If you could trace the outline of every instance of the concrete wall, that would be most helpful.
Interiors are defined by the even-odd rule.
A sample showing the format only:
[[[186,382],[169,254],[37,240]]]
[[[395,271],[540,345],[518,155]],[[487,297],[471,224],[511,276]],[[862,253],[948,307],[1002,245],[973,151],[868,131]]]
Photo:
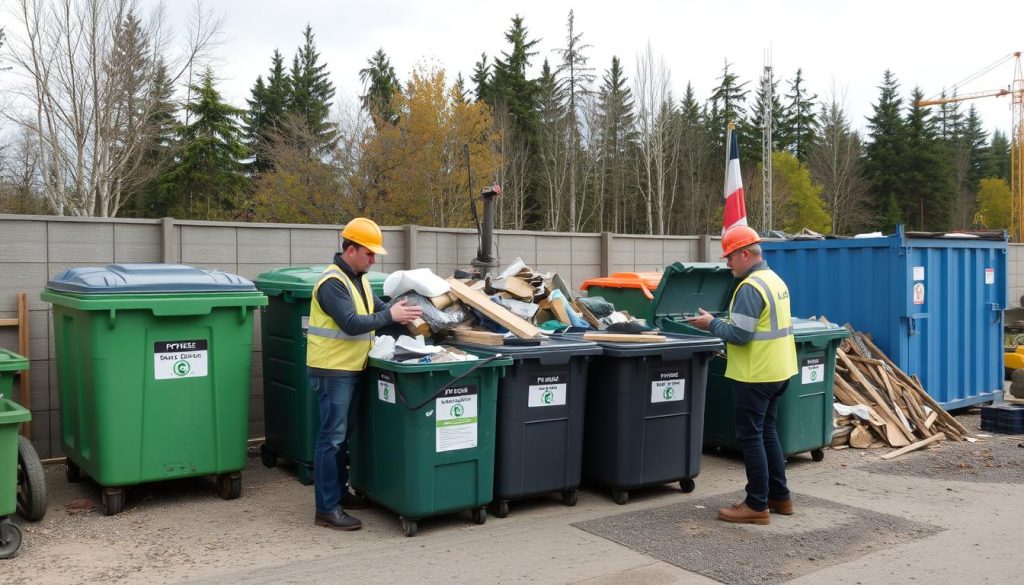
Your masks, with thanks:
[[[28,292],[30,332],[32,439],[42,458],[60,456],[59,409],[50,306],[39,299],[48,278],[70,267],[137,262],[169,262],[228,271],[252,279],[264,271],[290,265],[326,264],[339,246],[338,226],[151,220],[74,218],[0,215],[0,319],[16,317],[16,292]],[[575,289],[585,280],[619,271],[656,271],[675,261],[701,261],[709,259],[714,238],[703,236],[638,236],[510,231],[498,231],[495,238],[496,252],[504,266],[519,256],[534,269],[556,272]],[[385,272],[426,266],[443,276],[451,275],[456,268],[467,267],[477,253],[477,234],[472,230],[450,230],[413,226],[384,227],[388,255],[381,257],[376,269]],[[257,312],[251,373],[250,436],[263,435],[263,386],[260,366],[262,353]],[[0,328],[0,347],[18,349],[15,328]]]
[[[1009,244],[1008,248],[1007,265],[1007,276],[1006,276],[1008,291],[1007,303],[1008,307],[1021,307],[1021,299],[1024,294],[1024,244]]]

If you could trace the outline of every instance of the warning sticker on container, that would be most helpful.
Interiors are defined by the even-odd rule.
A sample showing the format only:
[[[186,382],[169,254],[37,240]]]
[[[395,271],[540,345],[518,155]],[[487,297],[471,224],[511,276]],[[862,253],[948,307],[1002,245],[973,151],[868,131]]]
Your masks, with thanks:
[[[925,266],[913,266],[913,281],[925,281]]]
[[[925,302],[925,286],[921,283],[916,283],[913,288],[913,305],[923,305]]]
[[[380,401],[387,402],[392,404],[396,403],[395,397],[396,389],[395,383],[393,377],[387,373],[380,373],[378,379],[378,397]]]
[[[995,283],[995,270],[992,268],[986,268],[985,270],[984,281],[986,285],[990,285]]]
[[[684,400],[685,396],[685,381],[680,372],[661,372],[655,376],[651,383],[651,402],[656,403],[678,401]]]
[[[208,340],[184,340],[186,341],[154,342],[154,368],[155,380],[201,377],[208,376]]]
[[[530,385],[528,389],[528,407],[540,407],[566,405],[566,399],[567,385],[563,379],[563,376],[556,375],[552,376],[536,376],[535,383]]]
[[[435,400],[436,422],[436,452],[441,452],[471,448],[475,448],[478,443],[478,390],[475,385],[447,388],[442,395]]]
[[[808,358],[801,361],[801,381],[803,385],[822,382],[825,376],[825,367],[823,358]]]

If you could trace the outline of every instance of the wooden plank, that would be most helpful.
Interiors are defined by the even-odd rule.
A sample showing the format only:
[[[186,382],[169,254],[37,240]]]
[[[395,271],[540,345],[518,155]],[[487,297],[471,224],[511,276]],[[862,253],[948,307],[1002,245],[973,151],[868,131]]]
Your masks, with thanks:
[[[930,429],[935,422],[938,418],[938,414],[936,411],[932,411],[927,417],[924,422],[925,427]]]
[[[581,314],[586,321],[593,327],[599,330],[603,328],[601,323],[585,305],[574,298],[571,303],[571,305],[577,312]]]
[[[421,335],[428,337],[432,335],[432,331],[428,323],[421,318],[417,318],[405,325],[412,335]]]
[[[504,336],[498,333],[487,331],[482,331],[459,328],[452,330],[452,334],[456,340],[468,343],[472,343],[484,345],[492,345],[499,346],[504,344]]]
[[[639,335],[627,334],[605,333],[593,333],[589,332],[583,334],[583,339],[589,341],[600,341],[622,343],[653,343],[664,342],[668,340],[664,335]]]
[[[440,310],[442,310],[446,308],[458,300],[456,297],[450,293],[445,293],[435,297],[430,298],[431,303]]]
[[[0,319],[0,327],[17,326],[19,325],[19,320],[16,318],[7,318],[5,319]]]
[[[572,326],[572,322],[565,308],[564,299],[560,298],[554,298],[550,300],[551,309],[560,322],[566,325]]]
[[[541,332],[537,327],[525,320],[490,300],[485,294],[479,291],[475,291],[461,282],[453,278],[448,278],[452,293],[465,303],[477,309],[493,320],[505,327],[518,337],[526,339],[538,337]]]
[[[889,407],[872,384],[865,379],[863,375],[842,351],[837,351],[837,358],[841,360],[851,372],[854,378],[861,386],[868,396],[877,406],[876,411],[886,422],[886,438],[893,447],[900,447],[910,444],[915,437],[909,429],[904,428],[901,422],[891,411]]]
[[[914,443],[901,449],[889,453],[882,456],[881,459],[888,460],[899,456],[909,452],[917,450],[932,443],[945,439],[945,436],[941,431],[933,436],[923,440]]]

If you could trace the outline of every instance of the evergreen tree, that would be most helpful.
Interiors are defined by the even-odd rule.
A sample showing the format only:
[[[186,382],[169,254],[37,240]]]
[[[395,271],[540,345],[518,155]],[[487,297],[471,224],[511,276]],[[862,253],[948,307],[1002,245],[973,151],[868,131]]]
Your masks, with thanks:
[[[583,52],[592,46],[582,43],[582,33],[576,33],[574,25],[574,12],[570,10],[568,18],[566,47],[558,50],[561,60],[556,73],[560,78],[565,91],[567,121],[569,134],[568,155],[568,165],[569,181],[565,196],[568,200],[568,230],[574,232],[580,228],[581,201],[584,194],[578,193],[579,163],[582,149],[581,130],[586,115],[584,108],[587,98],[591,93],[594,76],[593,69],[587,65],[588,59]]]
[[[271,164],[266,154],[271,135],[279,129],[282,116],[287,112],[292,92],[291,80],[285,68],[283,58],[279,51],[275,49],[266,84],[260,75],[251,90],[251,98],[247,99],[248,111],[245,116],[245,142],[254,157],[249,169],[254,173],[265,172],[271,168]]]
[[[758,133],[756,136],[747,128],[745,108],[744,104],[749,91],[744,89],[748,82],[740,83],[737,75],[730,71],[731,64],[726,61],[724,65],[722,75],[719,79],[719,85],[713,90],[710,100],[710,111],[707,120],[708,125],[707,130],[713,146],[713,151],[724,153],[725,145],[726,126],[730,122],[735,123],[741,142],[741,152],[748,153],[759,150]]]
[[[298,114],[305,122],[309,134],[315,143],[307,144],[311,157],[321,157],[335,147],[339,138],[336,126],[328,120],[335,91],[333,83],[329,80],[325,64],[320,64],[311,27],[308,24],[304,31],[304,44],[295,55],[290,75],[292,86],[292,92],[287,111]]]
[[[365,95],[360,96],[363,109],[372,116],[375,125],[386,123],[393,125],[397,124],[399,115],[394,105],[394,94],[401,91],[400,85],[395,70],[385,52],[380,48],[367,61],[367,67],[359,71],[360,79],[364,86]]]
[[[159,60],[154,67],[153,79],[150,87],[152,107],[147,122],[148,130],[147,145],[143,153],[142,166],[150,171],[150,178],[140,186],[138,192],[129,202],[122,215],[128,217],[164,217],[170,215],[170,210],[161,196],[159,187],[163,180],[163,174],[172,166],[177,146],[177,141],[181,133],[181,126],[177,119],[178,106],[174,100],[174,86],[164,62]]]
[[[538,130],[539,115],[537,109],[539,90],[538,82],[527,78],[527,70],[531,60],[537,53],[534,48],[540,40],[528,40],[528,33],[521,16],[517,15],[512,18],[512,26],[505,34],[506,41],[511,45],[511,51],[502,53],[502,58],[496,58],[493,65],[491,106],[496,109],[501,108],[507,109],[513,121],[515,130],[532,142],[535,138]]]
[[[601,205],[601,231],[624,232],[622,207],[626,194],[626,184],[629,174],[626,167],[627,154],[635,116],[633,112],[633,97],[619,59],[613,56],[611,66],[605,73],[597,97],[599,148],[598,158],[601,166],[599,206]]]
[[[911,106],[906,118],[906,139],[904,187],[900,203],[904,217],[911,227],[938,231],[952,229],[954,205],[956,198],[956,186],[947,150],[938,135],[938,125],[924,106],[918,104],[924,97],[920,88],[915,88],[912,93]]]
[[[1010,174],[1011,165],[1010,148],[1010,143],[1006,135],[999,130],[994,130],[991,141],[983,157],[982,172],[982,176],[988,178],[1000,178],[1005,179],[1009,183],[1011,179]]]
[[[809,94],[807,90],[805,81],[802,77],[802,69],[797,68],[795,77],[790,83],[790,93],[786,94],[787,101],[784,115],[781,119],[779,143],[780,147],[794,154],[800,162],[806,163],[809,152],[814,139],[817,124],[815,112],[815,101],[818,96]]]
[[[968,181],[972,188],[977,189],[980,179],[984,177],[984,168],[987,138],[987,133],[984,129],[980,117],[977,112],[976,107],[972,105],[969,109],[963,127],[963,140],[969,153],[969,164]]]
[[[482,101],[493,105],[492,81],[491,76],[491,66],[488,62],[488,58],[486,53],[481,53],[481,59],[474,66],[473,72],[470,78],[474,85],[474,94],[477,101]]]
[[[165,206],[174,217],[197,219],[234,219],[243,211],[242,199],[247,183],[241,162],[247,155],[239,120],[243,111],[224,102],[219,92],[215,89],[212,71],[208,68],[197,85],[191,86],[193,100],[185,106],[190,122],[181,128],[179,140],[180,145],[179,154],[175,164],[163,177],[159,188]]]
[[[902,114],[902,100],[899,96],[899,83],[891,71],[885,70],[878,102],[872,106],[872,116],[868,118],[868,133],[869,141],[865,149],[865,176],[869,183],[876,216],[880,218],[882,229],[890,229],[904,220],[903,210],[900,204],[900,198],[906,190],[904,175],[906,168],[906,126]]]
[[[465,79],[461,73],[457,74],[452,90],[454,103],[457,105],[464,105],[469,103]]]
[[[765,71],[758,85],[754,104],[748,126],[758,137],[763,137],[765,116],[767,112],[768,98],[765,86],[767,71]],[[778,89],[778,80],[773,79],[771,83],[771,99],[773,126],[773,139],[772,150],[781,149],[780,136],[784,136],[783,123],[786,118],[786,112],[783,107]],[[762,149],[758,148],[753,151],[749,150],[745,152],[745,161],[750,161],[758,164],[762,164]]]

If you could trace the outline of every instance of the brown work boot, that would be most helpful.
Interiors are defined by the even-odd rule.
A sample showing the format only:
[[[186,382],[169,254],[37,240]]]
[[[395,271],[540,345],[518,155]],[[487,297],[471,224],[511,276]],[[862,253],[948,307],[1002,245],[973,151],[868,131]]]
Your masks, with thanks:
[[[769,499],[767,500],[768,510],[781,515],[792,515],[794,511],[792,499],[782,500]]]
[[[766,525],[770,523],[769,510],[756,511],[747,506],[745,502],[740,502],[729,507],[719,509],[718,519],[728,522],[749,524]]]

